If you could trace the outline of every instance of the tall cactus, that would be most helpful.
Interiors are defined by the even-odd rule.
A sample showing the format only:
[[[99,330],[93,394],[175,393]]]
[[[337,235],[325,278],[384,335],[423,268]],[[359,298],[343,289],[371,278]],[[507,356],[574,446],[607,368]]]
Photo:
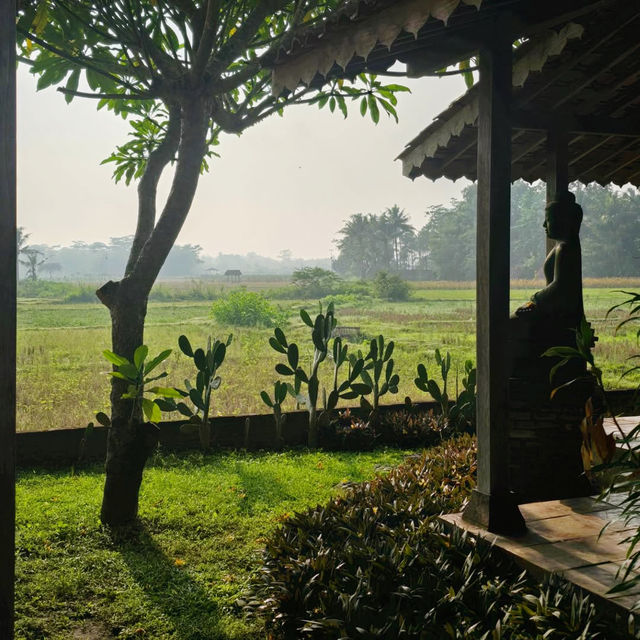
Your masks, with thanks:
[[[280,328],[276,328],[269,342],[275,350],[287,356],[287,364],[278,363],[274,369],[281,375],[293,378],[293,384],[287,385],[288,390],[300,401],[305,404],[309,413],[308,446],[315,449],[318,444],[318,429],[320,417],[318,410],[319,384],[319,367],[329,354],[329,345],[333,331],[337,324],[333,303],[329,303],[325,315],[320,304],[319,313],[313,321],[307,311],[303,309],[299,312],[301,319],[311,330],[311,337],[314,348],[311,364],[308,373],[299,366],[299,347],[294,343],[289,343],[284,333]],[[334,409],[339,399],[357,397],[357,391],[353,386],[364,366],[363,362],[353,366],[347,379],[338,385],[338,370],[347,358],[347,347],[342,345],[340,338],[334,338],[332,353],[334,361],[334,386],[325,403],[325,412]],[[306,393],[302,395],[300,391],[303,385],[306,387]]]
[[[275,381],[274,386],[273,398],[264,390],[260,393],[261,398],[266,405],[272,409],[274,416],[276,435],[275,441],[277,450],[284,445],[283,431],[283,427],[286,420],[286,415],[282,411],[282,405],[287,396],[288,390],[286,383],[279,381]]]
[[[194,408],[183,402],[176,403],[172,398],[164,402],[162,408],[166,411],[177,411],[190,420],[182,427],[183,431],[197,430],[202,448],[206,450],[210,447],[211,439],[210,413],[212,392],[220,387],[221,381],[218,371],[225,358],[227,348],[231,343],[233,337],[231,333],[225,342],[218,340],[213,340],[209,335],[206,351],[201,348],[193,349],[186,335],[181,335],[178,340],[178,344],[183,354],[192,359],[197,370],[195,385],[191,384],[189,380],[185,380],[185,389],[175,389],[185,399],[189,399]]]
[[[399,375],[393,372],[394,368],[394,362],[392,355],[396,344],[391,340],[385,345],[384,336],[380,335],[371,341],[369,353],[364,359],[364,367],[361,373],[361,377],[364,382],[372,391],[372,403],[368,403],[364,398],[362,403],[366,408],[367,404],[374,412],[378,411],[380,398],[388,393],[398,393]]]

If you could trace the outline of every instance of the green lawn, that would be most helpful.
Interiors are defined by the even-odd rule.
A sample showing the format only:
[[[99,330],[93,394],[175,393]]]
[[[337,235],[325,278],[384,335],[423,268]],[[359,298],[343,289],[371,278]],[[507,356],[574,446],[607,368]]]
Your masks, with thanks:
[[[22,430],[43,429],[85,425],[97,411],[108,409],[108,366],[101,356],[102,350],[110,347],[109,314],[100,304],[71,304],[31,299],[19,301],[18,364],[18,428]],[[366,339],[381,334],[396,341],[396,369],[401,378],[398,396],[385,396],[384,402],[402,401],[407,394],[414,400],[427,399],[413,384],[417,362],[425,362],[430,374],[435,375],[434,350],[450,351],[455,366],[461,367],[465,359],[475,359],[475,291],[471,288],[429,288],[430,283],[412,283],[412,300],[398,303],[349,296],[336,306],[339,324],[359,327]],[[193,378],[191,363],[176,348],[178,335],[185,332],[194,344],[204,344],[209,333],[220,338],[233,331],[234,339],[221,372],[223,383],[214,398],[214,413],[234,415],[267,411],[259,397],[261,389],[271,389],[277,375],[273,370],[280,357],[267,343],[272,330],[265,328],[246,329],[219,325],[210,318],[210,302],[150,302],[145,338],[153,353],[171,346],[175,351],[167,362],[169,384],[182,386],[185,377]],[[600,338],[596,348],[596,358],[605,372],[605,381],[610,387],[635,386],[640,382],[640,375],[619,380],[629,357],[639,350],[631,327],[615,336],[614,329],[620,315],[605,321],[606,309],[623,299],[610,288],[585,288],[585,309]],[[315,301],[276,300],[288,315],[287,336],[300,344],[303,365],[311,356],[308,332],[299,319],[298,312],[301,307],[314,311]],[[535,289],[512,290],[512,309],[526,301]],[[352,349],[366,349],[366,345],[351,345]]]
[[[401,461],[409,452],[381,451],[369,453],[332,453],[230,454],[174,456],[155,456],[145,474],[140,502],[141,528],[117,538],[99,526],[98,516],[104,473],[98,465],[74,476],[66,472],[21,471],[17,488],[17,638],[24,640],[95,640],[139,638],[162,640],[254,639],[264,637],[259,622],[245,620],[233,606],[252,572],[257,568],[264,536],[274,529],[284,515],[324,501],[344,482],[363,480]]]

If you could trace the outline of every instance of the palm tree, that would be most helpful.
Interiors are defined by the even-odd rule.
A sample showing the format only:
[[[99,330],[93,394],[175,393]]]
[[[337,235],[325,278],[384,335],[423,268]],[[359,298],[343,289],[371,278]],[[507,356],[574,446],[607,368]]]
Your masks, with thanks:
[[[371,261],[374,244],[374,226],[371,219],[376,217],[369,214],[356,213],[349,218],[339,232],[343,237],[336,242],[340,253],[340,258],[345,265],[345,271],[355,272],[363,279],[370,273],[372,266]]]
[[[415,229],[409,222],[409,216],[395,204],[393,206],[386,209],[382,215],[387,233],[391,240],[393,247],[393,256],[396,270],[400,269],[401,248],[404,240],[414,236]]]
[[[26,259],[22,260],[19,260],[19,263],[27,268],[27,279],[34,281],[38,279],[37,273],[39,267],[45,263],[47,259],[42,252],[34,248],[29,247],[25,247],[22,252]]]

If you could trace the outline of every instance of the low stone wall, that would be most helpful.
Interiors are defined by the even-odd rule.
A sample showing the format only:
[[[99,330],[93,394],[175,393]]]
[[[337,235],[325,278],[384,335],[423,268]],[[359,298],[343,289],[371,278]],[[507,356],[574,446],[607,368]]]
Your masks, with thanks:
[[[17,465],[22,468],[35,466],[62,467],[77,464],[82,453],[82,461],[100,461],[105,459],[107,428],[95,427],[84,443],[86,428],[71,428],[46,431],[20,432],[16,435]],[[244,416],[228,416],[213,418],[213,427],[217,437],[217,446],[225,448],[244,448],[250,450],[274,450],[275,430],[273,417],[270,413]],[[185,434],[180,429],[183,421],[169,421],[160,423],[160,447],[167,452],[175,452],[200,449],[197,434]],[[289,447],[306,445],[308,417],[307,411],[287,412],[287,420],[283,428],[284,444]],[[634,396],[634,391],[612,391],[610,397],[616,412],[628,412]],[[431,401],[413,405],[425,411],[437,410],[439,406]],[[382,405],[381,412],[403,409],[404,404]],[[249,432],[245,435],[246,421],[249,417]],[[553,439],[549,439],[549,446],[553,446]]]
[[[104,460],[106,452],[107,428],[98,426],[85,438],[86,428],[59,429],[50,431],[18,432],[17,437],[17,463],[19,467],[62,467],[76,464],[81,458],[83,462]],[[270,450],[275,448],[275,426],[272,414],[257,414],[252,415],[216,417],[212,419],[212,427],[216,437],[215,446],[225,448],[256,450]],[[183,433],[180,428],[184,421],[167,421],[159,424],[159,445],[163,451],[174,452],[200,449],[197,433]],[[308,412],[304,411],[287,412],[287,419],[283,427],[284,444],[288,447],[303,446],[307,443]],[[431,402],[413,404],[422,410],[437,409],[438,404]],[[381,412],[403,409],[405,404],[380,406]],[[246,422],[249,418],[249,428],[246,434]]]

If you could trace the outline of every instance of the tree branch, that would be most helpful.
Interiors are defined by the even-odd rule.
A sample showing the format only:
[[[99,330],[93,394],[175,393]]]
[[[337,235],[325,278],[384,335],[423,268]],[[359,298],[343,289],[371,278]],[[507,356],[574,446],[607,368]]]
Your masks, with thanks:
[[[70,90],[62,87],[58,87],[57,91],[63,94],[78,97],[98,99],[119,100],[144,100],[155,99],[159,97],[156,93],[148,92],[144,92],[133,94],[105,93],[93,93]]]
[[[136,87],[124,79],[107,72],[91,63],[88,59],[83,56],[73,56],[68,54],[62,50],[49,44],[37,36],[17,26],[18,31],[27,38],[49,52],[76,65],[86,69],[89,69],[101,75],[110,79],[116,83],[125,86],[131,90],[136,91]]]
[[[242,24],[238,29],[219,49],[215,59],[209,66],[208,70],[214,77],[219,76],[228,66],[230,62],[235,60],[239,55],[245,51],[251,40],[256,34],[261,25],[270,14],[286,6],[288,0],[262,0],[257,6],[244,20]]]
[[[177,163],[170,192],[159,220],[142,248],[138,258],[132,266],[127,277],[131,285],[140,288],[140,293],[148,294],[180,231],[190,209],[197,186],[203,158],[206,152],[206,134],[209,123],[209,110],[201,98],[182,105],[181,132]]]
[[[178,105],[171,105],[169,109],[169,118],[165,137],[158,147],[150,153],[144,172],[138,186],[138,213],[137,226],[125,271],[125,276],[131,273],[139,257],[143,247],[149,238],[155,225],[157,188],[160,178],[165,167],[174,157],[180,143],[181,110]]]
[[[217,18],[220,10],[220,5],[219,0],[208,0],[204,23],[199,41],[195,58],[191,73],[193,80],[197,81],[200,77],[206,66],[212,51],[216,33]]]

